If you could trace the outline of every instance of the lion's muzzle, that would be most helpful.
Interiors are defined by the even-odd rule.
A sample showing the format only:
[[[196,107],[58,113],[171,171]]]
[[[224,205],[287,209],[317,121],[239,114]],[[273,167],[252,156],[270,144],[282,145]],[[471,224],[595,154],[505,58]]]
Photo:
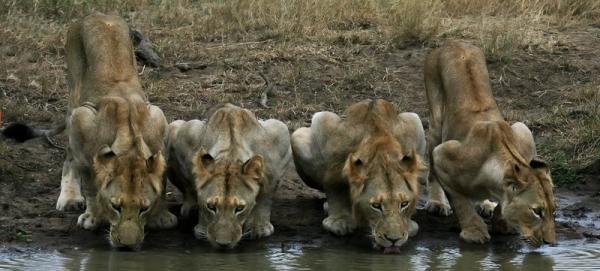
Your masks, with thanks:
[[[142,226],[135,222],[130,220],[122,222],[111,228],[110,233],[110,238],[111,244],[115,247],[126,247],[136,249],[142,244],[144,237],[144,230]]]
[[[214,234],[210,234],[210,229],[209,232],[208,238],[212,245],[217,248],[228,249],[235,247],[240,240],[242,235],[242,229],[236,225],[223,225],[217,226],[212,230]]]
[[[379,248],[383,248],[385,253],[397,253],[399,248],[406,243],[409,237],[409,227],[408,223],[403,222],[396,219],[391,219],[391,221],[383,221],[378,225],[373,228],[373,235],[375,246]]]

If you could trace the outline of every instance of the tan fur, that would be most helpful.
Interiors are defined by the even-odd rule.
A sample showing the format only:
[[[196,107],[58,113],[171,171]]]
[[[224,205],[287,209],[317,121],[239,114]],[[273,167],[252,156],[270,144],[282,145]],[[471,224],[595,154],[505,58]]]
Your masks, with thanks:
[[[398,247],[407,241],[408,237],[417,233],[418,225],[410,219],[414,212],[418,194],[418,179],[426,176],[427,172],[422,160],[425,154],[425,138],[422,125],[418,116],[413,113],[400,113],[391,103],[383,100],[366,100],[348,107],[345,120],[330,112],[319,112],[313,116],[311,127],[298,129],[292,135],[292,145],[296,169],[306,184],[324,191],[327,196],[328,217],[323,220],[323,226],[328,230],[341,236],[351,232],[358,226],[366,226],[370,228],[376,246],[385,248]]]
[[[61,183],[61,194],[57,203],[57,209],[64,210],[82,203],[83,199],[80,189],[82,184],[86,201],[86,211],[78,218],[78,224],[87,229],[95,228],[103,219],[110,223],[110,242],[115,246],[139,247],[144,237],[144,227],[147,222],[151,226],[164,228],[176,225],[176,218],[164,208],[161,198],[164,193],[163,173],[166,167],[162,152],[167,126],[166,120],[160,108],[149,105],[138,78],[134,54],[126,23],[120,17],[93,14],[72,25],[67,33],[66,54],[70,92],[69,112],[67,116],[67,131],[69,138],[67,157],[63,166],[63,177]]]
[[[199,221],[193,232],[198,239],[207,239],[214,247],[233,248],[245,236],[253,238],[269,236],[274,230],[270,221],[271,199],[280,179],[291,162],[291,151],[287,126],[282,122],[275,120],[260,121],[249,111],[227,103],[215,111],[206,122],[197,120],[172,122],[169,126],[169,135],[167,140],[168,178],[184,195],[184,203],[181,209],[182,216],[188,216],[191,210],[199,210]]]
[[[429,181],[429,194],[428,210],[447,214],[450,207],[443,203],[446,199],[442,186],[450,195],[452,207],[456,213],[462,229],[460,236],[466,241],[482,243],[490,239],[487,227],[471,202],[493,198],[501,202],[502,215],[508,224],[519,230],[524,238],[533,245],[538,246],[544,242],[555,243],[554,222],[555,205],[551,178],[547,166],[542,162],[534,159],[536,152],[533,137],[527,127],[521,123],[516,123],[511,126],[504,120],[493,98],[484,56],[478,48],[464,43],[452,42],[446,46],[432,51],[425,63],[425,82],[430,110],[429,148],[433,166]],[[540,218],[535,210],[542,213]]]

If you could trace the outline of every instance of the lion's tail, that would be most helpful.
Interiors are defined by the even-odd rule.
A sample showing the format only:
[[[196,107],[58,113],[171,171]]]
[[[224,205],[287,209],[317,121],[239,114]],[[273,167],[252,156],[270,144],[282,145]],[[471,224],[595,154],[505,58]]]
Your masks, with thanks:
[[[0,129],[0,131],[3,137],[13,139],[19,142],[24,142],[30,139],[41,137],[46,137],[50,141],[48,138],[59,134],[63,132],[66,128],[66,123],[67,122],[63,121],[51,129],[46,129],[33,127],[19,122],[14,122],[8,125],[7,127]]]

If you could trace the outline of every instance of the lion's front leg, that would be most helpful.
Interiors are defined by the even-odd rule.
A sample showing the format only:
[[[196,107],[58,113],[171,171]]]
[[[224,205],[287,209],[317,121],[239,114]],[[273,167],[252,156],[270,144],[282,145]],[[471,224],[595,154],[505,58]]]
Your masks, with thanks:
[[[87,230],[93,230],[99,225],[100,221],[99,213],[96,200],[96,196],[86,196],[86,208],[85,212],[78,217],[77,224],[81,227]]]
[[[168,229],[172,228],[176,226],[178,221],[176,216],[171,213],[167,208],[165,200],[162,197],[157,200],[155,208],[148,220],[148,227],[155,229]]]
[[[78,217],[77,224],[81,227],[88,230],[95,229],[99,224],[101,222],[100,213],[96,196],[97,194],[97,189],[88,171],[84,170],[79,171],[81,179],[83,191],[85,196],[86,206],[85,212]]]
[[[424,208],[430,213],[445,216],[449,216],[452,212],[451,206],[445,193],[436,174],[435,170],[431,170],[427,180],[427,186],[426,186],[428,195],[427,202]],[[433,150],[441,143],[441,139],[436,130],[442,128],[434,128],[436,127],[433,122],[429,132],[429,140],[428,151],[430,156],[430,160],[433,161]],[[441,126],[441,124],[437,125],[437,126]]]
[[[188,218],[193,211],[198,211],[198,207],[197,196],[196,191],[193,186],[193,182],[187,179],[181,174],[177,168],[180,165],[175,165],[167,170],[166,175],[168,179],[172,184],[176,186],[178,190],[182,192],[183,196],[183,203],[180,210],[180,214],[183,219]]]
[[[446,195],[439,182],[435,173],[431,172],[429,175],[427,185],[428,199],[425,208],[429,213],[433,213],[438,215],[447,216],[452,215],[452,209]]]
[[[264,195],[266,196],[260,196],[257,198],[257,202],[250,215],[244,224],[244,232],[248,234],[250,238],[258,238],[270,236],[274,233],[274,228],[270,221],[272,199],[271,196]]]
[[[476,203],[476,209],[480,216],[484,218],[485,219],[490,219],[493,217],[496,206],[497,208],[498,203],[493,202],[488,199],[484,200]]]
[[[357,228],[352,218],[351,202],[349,195],[348,188],[338,186],[336,187],[326,187],[325,191],[327,198],[327,210],[328,216],[323,220],[322,224],[325,229],[337,235],[345,235],[352,232]]]
[[[81,192],[81,175],[77,167],[75,167],[72,154],[70,148],[67,148],[66,158],[63,164],[62,174],[61,181],[61,190],[60,194],[56,203],[56,209],[60,211],[76,210],[80,210],[84,208],[84,198]]]
[[[460,237],[467,242],[483,244],[491,239],[486,225],[481,216],[478,215],[474,207],[471,203],[469,199],[458,193],[451,193],[451,203],[459,222],[461,229]]]
[[[437,177],[439,182],[443,184],[450,196],[450,203],[459,221],[461,229],[460,237],[467,242],[482,243],[489,241],[490,237],[487,227],[481,216],[478,215],[470,199],[463,194],[454,189],[461,188],[461,183],[465,183],[458,175],[462,173],[454,170],[456,167],[456,163],[463,162],[456,159],[450,159],[447,157],[460,157],[461,153],[457,151],[463,146],[457,141],[448,141],[434,148],[432,155],[434,163],[434,172]]]

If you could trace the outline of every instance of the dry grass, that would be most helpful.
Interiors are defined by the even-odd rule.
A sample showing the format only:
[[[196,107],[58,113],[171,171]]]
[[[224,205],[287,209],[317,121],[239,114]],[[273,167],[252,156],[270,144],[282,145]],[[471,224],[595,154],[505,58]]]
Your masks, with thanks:
[[[521,21],[538,21],[563,27],[593,21],[600,18],[600,2],[593,0],[508,0],[504,1],[464,0],[437,1],[433,0],[220,0],[195,1],[191,0],[107,0],[94,1],[68,0],[12,0],[3,2],[0,6],[4,14],[31,14],[57,20],[67,20],[80,17],[95,11],[108,12],[115,11],[128,18],[134,23],[167,25],[175,29],[183,28],[193,30],[194,39],[238,41],[275,37],[321,39],[334,40],[345,32],[370,29],[373,38],[403,43],[413,41],[429,41],[450,28],[442,26],[442,19],[460,19],[466,16],[477,17],[496,18],[501,22],[515,18]],[[512,24],[501,31],[506,33],[522,30],[519,25]],[[480,34],[489,30],[478,25],[473,25]],[[496,32],[497,25],[489,24],[491,30]],[[492,43],[497,43],[497,39],[493,39]],[[511,43],[520,44],[516,41]]]
[[[565,99],[552,107],[549,113],[538,124],[554,127],[553,139],[542,146],[540,152],[551,161],[554,166],[553,171],[555,175],[565,176],[562,183],[573,183],[577,178],[577,172],[576,168],[580,168],[591,163],[600,158],[600,83],[596,82],[566,90]]]
[[[46,123],[65,110],[67,96],[63,45],[67,25],[74,19],[96,11],[118,13],[153,40],[167,67],[178,62],[202,62],[209,67],[205,70],[182,74],[147,69],[142,76],[145,88],[153,102],[164,108],[170,119],[200,117],[210,105],[230,101],[252,108],[261,117],[276,117],[285,121],[293,128],[301,126],[318,110],[341,111],[351,102],[366,98],[386,98],[409,110],[426,115],[427,109],[422,90],[421,64],[426,50],[451,39],[465,39],[481,47],[489,60],[492,79],[499,103],[505,112],[519,112],[510,120],[522,120],[524,116],[536,116],[529,123],[540,136],[540,152],[557,166],[566,168],[566,180],[573,169],[600,157],[598,97],[598,83],[581,80],[594,74],[583,74],[556,60],[557,55],[563,54],[569,38],[558,35],[563,31],[586,28],[600,20],[600,0],[448,0],[185,0],[7,0],[0,3],[0,107],[6,114],[7,121],[21,120]],[[270,109],[261,108],[256,102],[264,84],[257,72],[264,72],[273,82],[276,92],[269,100]],[[521,92],[548,91],[559,93],[546,104],[531,105]],[[540,69],[506,72],[518,68],[510,65],[529,65],[522,55],[534,55],[542,61],[531,64]],[[561,81],[539,86],[553,77],[537,78],[551,72],[562,74]]]

